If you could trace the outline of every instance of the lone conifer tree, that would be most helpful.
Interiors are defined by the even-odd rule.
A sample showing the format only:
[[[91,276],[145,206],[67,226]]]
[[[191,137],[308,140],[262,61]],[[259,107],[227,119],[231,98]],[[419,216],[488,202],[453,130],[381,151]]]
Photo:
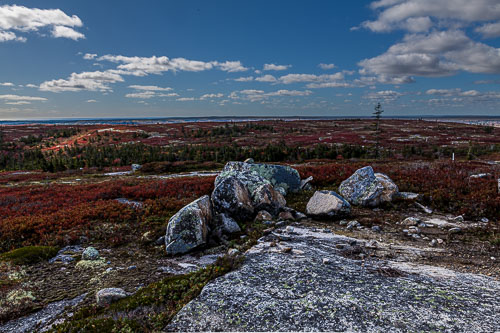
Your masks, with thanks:
[[[376,103],[378,104],[374,107],[374,111],[373,113],[375,120],[375,137],[376,141],[375,150],[375,158],[378,158],[379,156],[380,133],[380,123],[381,115],[384,111],[382,107],[381,103]]]

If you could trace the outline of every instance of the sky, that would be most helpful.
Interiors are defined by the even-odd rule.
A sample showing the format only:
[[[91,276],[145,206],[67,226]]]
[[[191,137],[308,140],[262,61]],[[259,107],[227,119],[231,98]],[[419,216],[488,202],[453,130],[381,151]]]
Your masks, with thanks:
[[[382,103],[385,116],[454,115],[481,115],[500,116],[500,0],[479,0],[279,1],[207,1],[148,1],[54,1],[39,1],[0,1],[0,119],[105,118],[232,116],[370,116],[376,103]]]

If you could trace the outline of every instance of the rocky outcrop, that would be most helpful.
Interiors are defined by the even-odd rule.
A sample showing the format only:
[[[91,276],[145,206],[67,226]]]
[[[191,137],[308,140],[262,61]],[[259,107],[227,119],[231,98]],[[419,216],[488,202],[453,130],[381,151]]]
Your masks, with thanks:
[[[500,292],[500,282],[482,275],[462,273],[439,267],[411,263],[397,258],[393,261],[382,260],[375,257],[365,261],[351,259],[354,253],[375,253],[374,247],[385,247],[389,245],[366,242],[330,233],[326,234],[309,228],[296,227],[288,233],[286,228],[275,234],[271,233],[246,253],[245,260],[240,268],[208,283],[197,298],[188,303],[165,327],[163,331],[260,331],[405,332],[435,331],[452,332],[495,332],[500,326],[500,301],[497,296]],[[407,253],[419,250],[411,247]]]
[[[306,209],[307,214],[314,217],[321,218],[333,218],[346,216],[350,214],[351,207],[349,203],[339,195],[333,191],[316,191],[307,204]]]
[[[167,254],[174,254],[185,253],[193,249],[206,243],[208,231],[208,226],[212,220],[212,204],[209,196],[205,195],[184,207],[169,219],[165,238],[166,250]]]
[[[88,247],[83,251],[82,256],[82,260],[96,260],[100,259],[100,256],[98,250],[93,247]]]
[[[270,182],[273,187],[280,187],[284,189],[286,193],[291,192],[298,192],[301,188],[301,179],[298,171],[288,166],[268,164],[237,162],[228,162],[222,171],[252,171]]]
[[[384,174],[379,173],[375,174],[371,166],[367,166],[358,170],[347,179],[342,182],[339,188],[340,194],[349,202],[354,205],[370,207],[375,207],[382,203],[392,201],[398,192],[398,187],[389,177]]]

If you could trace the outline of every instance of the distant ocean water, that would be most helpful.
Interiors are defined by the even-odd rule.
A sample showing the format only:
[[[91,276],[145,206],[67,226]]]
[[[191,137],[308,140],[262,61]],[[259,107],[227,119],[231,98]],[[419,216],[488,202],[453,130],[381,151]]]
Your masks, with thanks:
[[[316,117],[289,116],[285,117],[174,117],[152,118],[91,118],[71,119],[67,118],[59,119],[31,120],[0,120],[0,125],[21,125],[34,124],[57,125],[99,125],[103,124],[108,125],[135,125],[164,123],[162,124],[175,123],[198,122],[238,122],[268,120],[282,120],[286,121],[303,120],[329,120],[352,119],[370,119],[370,116],[318,116]],[[448,121],[476,124],[492,123],[496,124],[500,124],[500,116],[386,116],[385,119],[416,119]]]

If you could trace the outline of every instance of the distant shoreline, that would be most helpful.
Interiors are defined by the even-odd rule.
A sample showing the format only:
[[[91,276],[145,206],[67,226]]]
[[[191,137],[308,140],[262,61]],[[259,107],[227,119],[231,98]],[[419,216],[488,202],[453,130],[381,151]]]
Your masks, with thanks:
[[[234,122],[269,120],[283,120],[287,121],[306,120],[331,120],[354,119],[371,119],[371,116],[285,116],[281,117],[273,116],[266,117],[250,116],[233,116],[229,117],[219,116],[210,116],[206,117],[154,117],[132,118],[69,118],[47,119],[37,119],[29,120],[25,119],[15,120],[0,120],[0,125],[27,125],[31,124],[50,125],[95,125],[104,124],[127,125],[153,124],[160,123],[181,123],[204,122]],[[500,123],[500,116],[463,116],[459,115],[437,116],[425,115],[427,116],[387,116],[382,118],[387,119],[416,120],[418,119],[440,121],[465,122],[471,124],[489,122]]]

